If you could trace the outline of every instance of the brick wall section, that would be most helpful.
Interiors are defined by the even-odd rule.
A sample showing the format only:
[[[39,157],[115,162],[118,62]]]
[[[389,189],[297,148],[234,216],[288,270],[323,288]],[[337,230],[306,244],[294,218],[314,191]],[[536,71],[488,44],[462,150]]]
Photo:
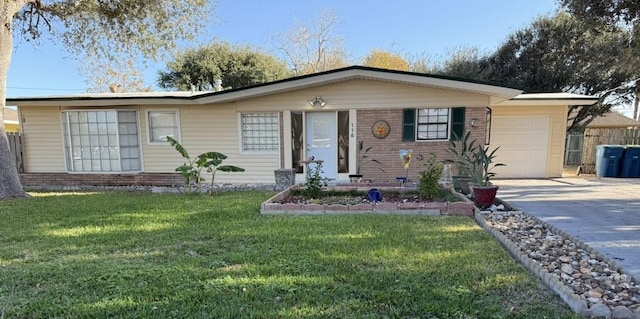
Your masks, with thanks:
[[[408,176],[410,182],[417,182],[421,167],[431,153],[435,154],[438,161],[441,161],[452,158],[446,150],[450,145],[448,141],[438,141],[402,142],[403,109],[390,109],[388,110],[357,110],[357,138],[364,142],[364,148],[372,147],[368,154],[371,158],[381,161],[382,165],[371,163],[364,165],[362,172],[364,180],[383,183],[394,182],[396,177],[405,176],[406,172],[402,167],[399,151],[403,149],[413,149],[413,155]],[[471,130],[471,139],[477,139],[483,146],[485,141],[486,107],[479,107],[467,108],[465,114],[465,132]],[[374,137],[371,130],[374,123],[379,120],[386,120],[390,126],[390,133],[384,140]],[[476,117],[476,127],[472,128],[469,121]],[[386,172],[381,172],[376,166],[382,167]],[[422,155],[423,160],[419,161]]]
[[[175,186],[184,185],[183,180],[181,175],[177,173],[149,173],[127,174],[84,174],[52,173],[25,173],[19,175],[23,186]]]

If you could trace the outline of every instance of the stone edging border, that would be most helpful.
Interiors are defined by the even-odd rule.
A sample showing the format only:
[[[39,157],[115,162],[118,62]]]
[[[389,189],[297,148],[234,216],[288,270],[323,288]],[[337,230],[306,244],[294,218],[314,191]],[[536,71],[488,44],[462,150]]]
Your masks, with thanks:
[[[352,205],[335,204],[331,205],[311,204],[288,204],[274,203],[274,201],[284,198],[291,190],[294,186],[281,191],[261,204],[260,214],[320,215],[353,214],[373,213],[384,214],[413,215],[430,216],[444,215],[474,216],[474,204],[467,201],[454,202],[412,203],[414,202],[400,203],[381,202],[377,203],[364,203]]]
[[[488,226],[481,210],[476,207],[475,210],[474,218],[480,226],[495,237],[506,250],[528,270],[535,275],[550,289],[554,292],[576,313],[586,317],[590,317],[592,313],[588,307],[587,302],[574,293],[572,289],[548,272],[544,270],[539,264],[525,254],[521,252],[518,246],[510,240],[497,229]],[[566,237],[570,240],[575,243],[577,247],[585,250],[590,254],[594,254],[621,273],[625,273],[622,267],[599,252],[585,244],[584,242],[548,223],[512,205],[510,206],[517,210],[511,211],[522,213],[531,218],[535,219],[556,234]],[[638,281],[631,276],[632,280],[636,282]]]

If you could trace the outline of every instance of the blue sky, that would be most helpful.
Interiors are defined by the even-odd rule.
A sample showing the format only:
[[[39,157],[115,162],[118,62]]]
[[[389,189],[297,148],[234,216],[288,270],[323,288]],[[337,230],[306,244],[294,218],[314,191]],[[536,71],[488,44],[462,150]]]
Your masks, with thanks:
[[[340,17],[341,23],[339,31],[344,37],[350,60],[355,62],[374,48],[387,50],[406,55],[426,55],[442,59],[459,47],[476,47],[482,50],[491,50],[496,47],[512,32],[526,26],[537,16],[553,13],[557,7],[555,0],[450,0],[446,1],[432,0],[398,0],[394,1],[368,0],[274,0],[270,1],[254,0],[219,0],[215,21],[206,34],[198,36],[204,43],[213,38],[237,44],[249,44],[273,51],[272,39],[275,34],[285,32],[293,26],[295,19],[311,23],[321,9],[331,9]],[[86,92],[87,85],[77,72],[79,64],[59,45],[44,43],[38,46],[16,39],[7,85],[7,97],[75,94]],[[161,62],[144,71],[146,84],[155,87],[157,73],[165,64]]]

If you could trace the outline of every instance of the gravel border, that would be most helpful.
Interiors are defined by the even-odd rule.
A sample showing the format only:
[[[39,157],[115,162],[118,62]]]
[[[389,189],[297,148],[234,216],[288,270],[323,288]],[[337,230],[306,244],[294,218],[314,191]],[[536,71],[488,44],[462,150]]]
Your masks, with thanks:
[[[528,270],[541,280],[547,287],[560,296],[563,301],[575,312],[588,318],[603,318],[640,319],[640,308],[637,308],[635,311],[623,306],[619,306],[611,308],[603,304],[597,304],[593,305],[589,308],[587,301],[580,296],[574,293],[573,289],[568,286],[534,260],[521,250],[519,245],[513,242],[498,229],[488,225],[485,217],[494,212],[488,211],[482,211],[476,207],[475,209],[474,218],[479,225],[489,233],[495,237],[506,250]],[[506,214],[511,213],[522,214],[542,225],[555,234],[564,237],[589,254],[595,255],[597,259],[601,260],[607,263],[616,271],[620,273],[625,273],[622,267],[575,237],[542,220],[523,211],[505,202],[505,205],[517,210],[497,212]],[[630,276],[633,282],[638,283],[637,279]]]

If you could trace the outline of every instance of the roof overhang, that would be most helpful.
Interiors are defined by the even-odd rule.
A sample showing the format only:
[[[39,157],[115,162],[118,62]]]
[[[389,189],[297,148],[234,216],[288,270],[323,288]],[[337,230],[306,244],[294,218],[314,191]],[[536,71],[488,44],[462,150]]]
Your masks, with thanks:
[[[138,105],[164,105],[187,104],[198,104],[191,99],[195,94],[202,94],[202,92],[193,93],[191,92],[143,92],[139,93],[93,93],[69,95],[30,97],[7,98],[6,105],[17,106],[27,105],[32,106],[60,106],[62,103],[65,106],[90,106],[95,107]]]
[[[278,81],[235,91],[224,91],[204,94],[195,100],[202,104],[222,103],[280,93],[336,83],[357,79],[378,81],[457,91],[487,95],[494,101],[502,101],[520,94],[522,90],[515,89],[484,83],[447,77],[408,72],[395,71],[354,66],[347,68],[325,72]]]
[[[545,106],[556,105],[560,106],[575,105],[592,105],[598,102],[600,98],[593,96],[569,93],[536,93],[534,94],[520,94],[508,100],[505,100],[495,104],[497,106]]]
[[[156,92],[83,94],[63,96],[51,96],[12,98],[7,98],[7,105],[52,106],[91,106],[138,105],[213,104],[230,102],[270,95],[358,79],[370,80],[471,93],[484,95],[488,96],[491,105],[512,98],[520,94],[522,90],[501,86],[489,83],[435,75],[373,68],[358,66],[344,68],[276,81],[243,88],[226,90],[217,92]]]

